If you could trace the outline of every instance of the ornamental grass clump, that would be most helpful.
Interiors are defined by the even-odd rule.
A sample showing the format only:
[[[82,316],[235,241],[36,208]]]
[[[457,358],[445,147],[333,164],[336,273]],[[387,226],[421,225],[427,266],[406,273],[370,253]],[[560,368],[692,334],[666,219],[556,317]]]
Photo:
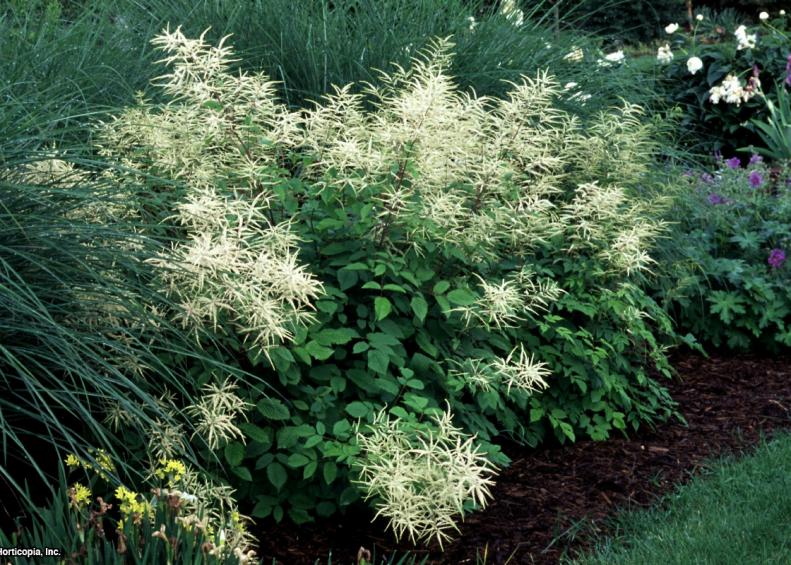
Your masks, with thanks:
[[[277,395],[240,382],[232,392],[246,409],[234,415],[234,428],[224,428],[224,417],[202,418],[203,407],[221,407],[214,390],[186,411],[195,419],[214,424],[214,436],[198,424],[212,456],[221,448],[228,474],[253,505],[253,517],[306,522],[338,512],[365,495],[398,533],[419,540],[448,538],[458,517],[487,500],[493,467],[509,463],[496,444],[500,436],[534,446],[551,436],[565,442],[584,435],[595,439],[671,415],[668,393],[645,371],[648,359],[661,374],[670,374],[664,347],[672,337],[669,320],[643,289],[653,264],[650,251],[666,225],[654,216],[658,202],[638,197],[637,190],[652,184],[653,129],[644,122],[640,108],[626,102],[583,119],[563,109],[569,94],[547,70],[520,78],[502,100],[461,91],[449,71],[454,58],[452,39],[436,39],[412,61],[364,87],[340,86],[305,110],[291,110],[277,100],[268,77],[231,73],[231,48],[189,39],[178,30],[164,32],[156,41],[172,71],[161,80],[167,101],[156,105],[142,100],[102,128],[103,154],[121,163],[121,182],[148,182],[152,196],[144,206],[173,241],[147,264],[157,270],[156,284],[174,300],[173,319],[189,327],[217,329],[240,363],[255,369]],[[155,437],[162,441],[178,436],[170,430]]]

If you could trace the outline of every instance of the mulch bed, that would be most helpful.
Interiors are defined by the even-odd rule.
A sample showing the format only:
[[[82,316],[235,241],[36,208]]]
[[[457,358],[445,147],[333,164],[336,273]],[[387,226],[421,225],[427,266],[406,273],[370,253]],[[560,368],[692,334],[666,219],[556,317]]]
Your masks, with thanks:
[[[487,564],[520,563],[556,564],[563,552],[581,550],[592,532],[602,527],[621,508],[648,505],[683,482],[715,456],[739,452],[756,444],[763,435],[769,437],[775,429],[791,428],[791,361],[790,357],[714,356],[709,360],[693,354],[676,357],[674,364],[680,377],[668,386],[688,424],[673,421],[627,438],[615,438],[602,442],[583,441],[573,445],[533,449],[514,447],[505,450],[514,462],[499,475],[493,501],[485,511],[468,516],[457,539],[442,552],[417,548],[418,556],[428,555],[431,563],[476,564],[476,554],[488,549]],[[415,549],[407,544],[395,544],[379,523],[370,524],[370,515],[361,513],[297,528],[291,524],[265,528],[260,554],[267,564],[274,556],[283,565],[325,563],[331,551],[334,565],[355,563],[359,547],[374,549],[381,556],[393,550]]]

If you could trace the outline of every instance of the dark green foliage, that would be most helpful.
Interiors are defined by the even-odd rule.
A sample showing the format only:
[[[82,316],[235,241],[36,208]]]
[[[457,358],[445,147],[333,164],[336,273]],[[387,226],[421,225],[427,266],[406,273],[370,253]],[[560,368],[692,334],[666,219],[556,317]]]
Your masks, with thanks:
[[[733,10],[750,18],[755,21],[759,12],[764,10],[774,14],[781,9],[788,7],[787,3],[782,1],[766,0],[703,0],[693,2],[693,7],[704,6],[717,11],[722,11],[728,9]]]
[[[735,74],[746,88],[754,75],[760,80],[760,87],[767,96],[773,97],[775,86],[785,80],[787,59],[789,55],[787,17],[777,17],[770,22],[777,30],[764,25],[748,27],[748,34],[757,33],[756,48],[738,50],[734,30],[745,22],[731,12],[714,16],[707,12],[703,21],[695,24],[694,34],[683,30],[665,38],[676,56],[668,66],[657,64],[657,71],[662,78],[657,83],[658,90],[665,95],[667,104],[682,109],[681,128],[686,132],[683,141],[689,148],[698,152],[712,152],[718,149],[727,155],[749,145],[762,146],[762,141],[755,128],[749,124],[751,119],[764,120],[768,114],[765,101],[759,94],[740,104],[721,102],[714,104],[710,99],[710,88],[720,85],[728,75]],[[688,57],[698,56],[704,65],[702,70],[692,76],[687,67]]]
[[[579,2],[566,2],[565,9],[573,9],[581,20],[580,25],[585,29],[607,37],[612,40],[633,43],[646,42],[662,35],[662,29],[670,22],[683,22],[686,18],[686,8],[684,0],[617,0],[609,2],[602,2],[598,0],[583,0]]]

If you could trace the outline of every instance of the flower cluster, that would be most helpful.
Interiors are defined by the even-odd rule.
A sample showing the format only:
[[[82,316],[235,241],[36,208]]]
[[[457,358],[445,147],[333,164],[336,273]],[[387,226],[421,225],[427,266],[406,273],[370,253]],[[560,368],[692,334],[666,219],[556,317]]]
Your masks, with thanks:
[[[514,26],[519,27],[523,25],[524,21],[524,12],[518,8],[515,0],[504,0],[500,6],[500,11]]]
[[[377,515],[388,519],[390,526],[399,538],[407,533],[412,541],[435,539],[441,544],[450,537],[448,531],[457,530],[454,517],[465,514],[465,503],[472,502],[479,507],[485,507],[491,497],[490,490],[494,468],[483,453],[474,445],[474,438],[466,436],[453,425],[450,411],[435,417],[435,427],[415,426],[389,416],[383,410],[375,418],[366,433],[358,433],[358,440],[362,453],[358,461],[360,483],[366,493],[366,498],[375,500]]]
[[[75,509],[79,509],[87,507],[90,503],[91,499],[91,492],[89,488],[79,483],[74,483],[68,492],[71,507]]]
[[[735,30],[734,35],[738,41],[737,50],[752,49],[756,47],[757,39],[757,34],[748,34],[746,26],[741,25]]]
[[[72,453],[68,454],[65,460],[66,466],[70,469],[82,468],[86,471],[91,472],[103,480],[108,481],[110,478],[110,474],[114,473],[116,469],[114,464],[109,454],[104,449],[89,449],[90,460],[83,459]]]
[[[687,64],[687,68],[690,74],[694,75],[695,74],[702,69],[704,65],[702,61],[699,57],[693,56],[688,59]]]
[[[155,476],[161,480],[165,480],[169,486],[173,486],[181,481],[186,471],[184,463],[178,460],[170,459],[163,459],[160,462],[160,466],[155,471]]]
[[[527,353],[522,343],[508,354],[506,358],[498,357],[490,360],[471,358],[466,359],[462,362],[453,361],[458,368],[450,369],[449,374],[465,383],[471,391],[487,391],[494,390],[501,391],[510,396],[513,389],[529,395],[549,387],[545,379],[551,375],[545,363],[535,361],[534,356]]]
[[[122,163],[128,171],[140,170],[151,175],[168,177],[183,186],[183,197],[162,200],[177,211],[170,219],[173,230],[183,230],[176,243],[148,262],[159,269],[162,288],[178,304],[174,317],[184,327],[197,332],[207,326],[216,329],[230,324],[255,346],[264,349],[291,338],[294,326],[312,321],[311,303],[322,291],[322,286],[297,260],[296,241],[287,218],[277,222],[269,205],[271,197],[270,187],[280,178],[277,147],[294,139],[297,116],[275,102],[274,84],[262,75],[235,75],[228,72],[232,53],[229,47],[208,45],[203,39],[187,39],[178,28],[174,33],[167,30],[153,40],[153,44],[165,53],[171,72],[158,79],[165,92],[175,97],[169,102],[155,107],[142,100],[101,129],[102,153]]]
[[[709,101],[714,104],[718,104],[722,100],[729,104],[741,105],[741,103],[746,102],[755,96],[760,85],[760,83],[757,77],[750,77],[747,84],[743,85],[742,81],[734,74],[729,74],[720,85],[712,87],[709,92]]]
[[[512,350],[506,358],[498,358],[490,366],[495,373],[501,377],[506,387],[506,392],[510,394],[512,387],[528,393],[548,388],[545,378],[551,375],[545,363],[536,362],[532,354],[529,357],[522,343],[516,348]],[[518,357],[514,356],[518,351]]]
[[[70,518],[77,521],[77,531],[96,530],[99,539],[107,539],[107,533],[102,523],[105,518],[117,518],[115,530],[117,536],[116,549],[119,554],[127,554],[134,562],[144,553],[152,550],[145,547],[153,538],[166,542],[166,553],[188,549],[182,544],[195,544],[188,551],[192,552],[199,550],[211,558],[207,563],[224,562],[234,558],[243,564],[255,562],[255,553],[251,548],[254,541],[246,526],[251,520],[238,512],[231,487],[217,486],[179,460],[167,459],[161,461],[145,481],[155,480],[148,496],[120,484],[108,495],[95,497],[95,504],[91,502],[92,490],[79,483],[74,483],[68,490],[69,508],[75,511]],[[68,468],[90,468],[73,454],[66,458]],[[141,534],[149,528],[154,532],[148,540]],[[104,466],[116,467],[107,457]],[[113,504],[104,501],[114,500]]]
[[[564,56],[564,60],[572,62],[581,62],[584,58],[584,53],[582,49],[578,47],[573,46],[570,52]]]
[[[523,269],[506,279],[496,282],[487,281],[476,274],[481,290],[480,297],[471,304],[457,307],[453,311],[459,312],[468,325],[479,325],[486,328],[495,327],[499,328],[514,327],[524,320],[526,315],[535,314],[540,310],[545,310],[562,295],[563,291],[552,279],[538,280],[529,269]]]
[[[782,267],[785,262],[787,257],[785,251],[779,248],[775,248],[771,250],[767,260],[768,264],[774,269],[778,269]]]
[[[217,449],[235,437],[244,442],[244,435],[235,423],[240,418],[245,418],[245,413],[252,405],[244,401],[234,393],[239,386],[227,379],[221,385],[210,383],[203,387],[204,394],[198,402],[185,410],[195,423],[195,435],[202,437],[211,449]]]
[[[133,521],[136,524],[140,524],[144,518],[152,519],[155,511],[153,506],[139,494],[121,485],[115,489],[115,497],[119,504],[119,509],[124,519]]]
[[[665,64],[669,64],[674,59],[674,55],[671,48],[669,44],[666,43],[665,45],[658,48],[657,59],[660,63]]]

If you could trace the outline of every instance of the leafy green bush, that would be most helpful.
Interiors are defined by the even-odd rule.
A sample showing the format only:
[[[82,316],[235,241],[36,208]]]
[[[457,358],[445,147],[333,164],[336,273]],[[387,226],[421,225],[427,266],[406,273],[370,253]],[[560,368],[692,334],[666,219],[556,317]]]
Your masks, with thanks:
[[[699,176],[689,173],[680,192],[673,215],[679,219],[679,225],[668,245],[683,254],[678,264],[686,274],[680,277],[682,284],[666,295],[673,305],[673,314],[682,331],[691,331],[704,343],[741,349],[761,347],[774,349],[791,345],[791,278],[786,260],[791,244],[791,195],[788,169],[769,168],[755,155],[746,163],[736,158],[719,162],[717,171]]]
[[[175,244],[163,252],[161,284],[178,303],[172,314],[192,327],[216,327],[243,364],[251,363],[278,393],[264,397],[260,388],[240,389],[240,400],[256,405],[256,416],[238,426],[246,438],[228,438],[203,450],[208,462],[219,449],[235,476],[240,498],[251,504],[253,516],[304,521],[331,514],[360,498],[358,483],[383,511],[397,492],[380,486],[366,470],[380,464],[370,439],[396,418],[407,436],[397,451],[407,458],[404,469],[417,468],[421,437],[427,450],[439,449],[443,428],[436,429],[431,417],[453,419],[468,433],[476,433],[466,473],[484,478],[482,454],[498,465],[508,462],[495,443],[499,436],[534,445],[551,438],[564,441],[586,436],[597,439],[669,416],[672,402],[648,371],[647,363],[669,376],[664,345],[673,334],[669,319],[643,289],[652,245],[664,226],[653,219],[656,203],[636,197],[633,189],[651,182],[652,128],[642,122],[639,108],[625,103],[584,122],[558,105],[574,105],[573,95],[545,73],[520,80],[503,101],[461,93],[447,73],[453,62],[451,42],[438,41],[409,67],[384,76],[362,95],[345,86],[306,112],[294,112],[275,101],[273,85],[265,75],[228,74],[230,49],[188,39],[178,30],[157,39],[173,69],[161,81],[172,100],[161,105],[142,102],[107,124],[99,136],[105,156],[122,161],[132,182],[147,178]],[[416,496],[442,484],[435,476],[411,481],[408,490]],[[448,505],[447,513],[459,513],[486,501],[479,494]],[[396,530],[420,533],[425,513],[412,512],[413,522],[392,522]],[[194,275],[187,281],[167,276],[169,264],[181,264]],[[428,533],[438,538],[452,523],[445,514]],[[446,468],[445,484],[452,484],[452,468]]]
[[[662,69],[666,80],[660,83],[667,94],[668,102],[683,109],[681,127],[689,130],[692,135],[689,141],[695,149],[710,151],[718,150],[728,154],[749,145],[762,146],[762,139],[749,124],[750,119],[764,119],[767,115],[766,104],[760,92],[771,97],[776,83],[781,83],[787,77],[788,41],[788,16],[776,16],[755,26],[727,27],[717,20],[702,15],[702,21],[696,20],[694,28],[689,33],[679,29],[666,35],[666,44],[659,49],[657,67]]]

